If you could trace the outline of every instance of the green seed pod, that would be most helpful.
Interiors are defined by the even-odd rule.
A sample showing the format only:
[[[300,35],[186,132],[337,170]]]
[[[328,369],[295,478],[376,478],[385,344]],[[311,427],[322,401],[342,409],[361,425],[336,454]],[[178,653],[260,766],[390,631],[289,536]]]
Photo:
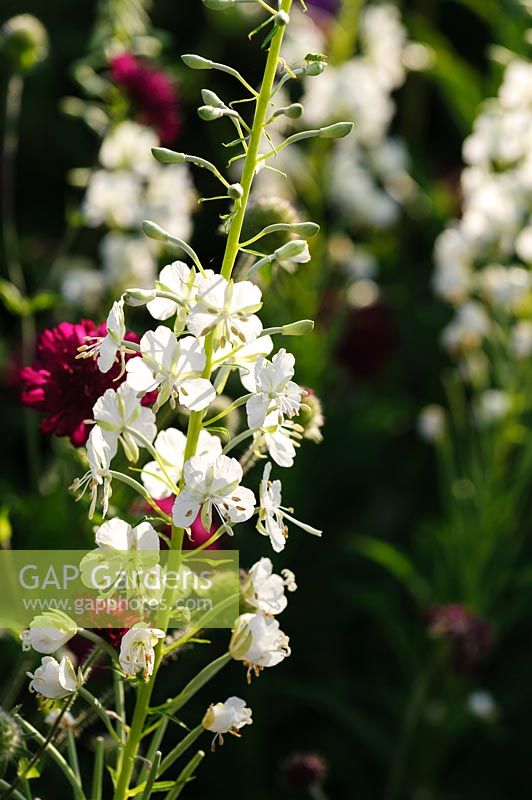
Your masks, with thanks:
[[[22,735],[19,727],[15,719],[2,709],[0,707],[0,766],[4,765],[9,761],[16,757],[22,743]]]
[[[46,58],[48,54],[48,36],[45,28],[37,18],[29,14],[22,14],[11,18],[2,27],[0,33],[0,46],[6,57],[14,69],[25,73],[29,72]]]
[[[299,216],[293,205],[286,199],[273,196],[268,197],[260,197],[250,202],[247,209],[243,225],[242,240],[247,240],[258,234],[263,229],[270,225],[282,223],[291,224],[299,222]],[[289,231],[280,231],[264,236],[259,243],[261,252],[272,253],[290,240],[292,236]]]

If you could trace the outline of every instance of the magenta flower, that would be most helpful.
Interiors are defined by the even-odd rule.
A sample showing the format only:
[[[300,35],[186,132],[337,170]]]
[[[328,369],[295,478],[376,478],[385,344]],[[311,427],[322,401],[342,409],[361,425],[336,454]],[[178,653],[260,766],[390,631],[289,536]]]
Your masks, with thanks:
[[[191,525],[191,539],[185,534],[183,544],[184,549],[192,550],[201,545],[211,537],[216,531],[221,523],[214,519],[209,532],[205,529],[201,521],[201,516],[199,513]],[[171,516],[175,499],[174,495],[166,498],[160,499],[154,501],[163,512]],[[218,549],[220,540],[218,540],[205,549]],[[142,511],[147,513],[150,507],[147,502]],[[171,532],[169,525],[164,532],[169,536]]]
[[[118,363],[106,374],[101,373],[95,361],[91,359],[77,359],[79,345],[83,344],[86,336],[97,337],[106,336],[106,324],[97,326],[91,320],[83,320],[78,324],[64,322],[52,329],[42,331],[37,343],[36,358],[33,364],[22,369],[20,376],[22,387],[22,402],[27,406],[44,413],[45,417],[39,427],[44,433],[59,436],[68,436],[75,447],[84,445],[91,429],[84,421],[92,418],[92,408],[100,396],[110,387],[116,388],[121,381],[116,380],[121,370]],[[127,333],[126,339],[139,342],[136,334]]]
[[[178,111],[178,95],[168,76],[163,72],[147,65],[127,51],[112,59],[110,63],[112,81],[124,90],[135,107],[140,122],[149,126],[156,130],[163,144],[171,143],[176,140],[181,127]]]
[[[467,671],[476,666],[478,662],[489,653],[494,643],[494,635],[493,630],[489,623],[481,617],[475,615],[457,602],[433,607],[427,614],[428,632],[433,638],[445,640],[449,645],[455,669],[460,672]]]

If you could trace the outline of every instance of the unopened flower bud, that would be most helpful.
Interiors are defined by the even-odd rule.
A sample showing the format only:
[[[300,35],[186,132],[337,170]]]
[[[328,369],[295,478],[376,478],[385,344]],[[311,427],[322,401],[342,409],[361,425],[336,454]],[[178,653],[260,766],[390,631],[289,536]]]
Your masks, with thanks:
[[[284,115],[291,119],[298,119],[302,116],[304,109],[302,103],[294,103],[284,108]]]
[[[126,291],[123,296],[125,302],[128,306],[135,307],[145,305],[156,298],[156,289],[149,289],[133,288]]]
[[[145,220],[142,225],[143,230],[146,235],[150,238],[161,241],[166,241],[167,235],[161,227],[155,223],[149,220]]]
[[[310,334],[314,328],[314,322],[311,320],[302,320],[282,326],[281,331],[282,335],[289,336],[301,336]]]
[[[317,234],[320,230],[320,226],[315,222],[297,222],[290,226],[291,233],[296,233],[304,239],[310,239]]]
[[[212,106],[216,108],[226,108],[226,105],[216,93],[208,89],[202,89],[201,92],[202,98],[205,104]]]
[[[11,18],[3,26],[0,33],[0,46],[2,50],[14,69],[24,72],[30,71],[48,56],[48,36],[45,28],[37,18],[30,14],[22,14]]]
[[[292,225],[298,222],[298,213],[292,204],[284,198],[274,196],[257,198],[248,204],[243,226],[242,237],[246,240],[258,234],[263,229],[271,225],[282,223],[288,225]],[[269,253],[273,252],[287,242],[290,238],[290,231],[279,231],[267,235],[261,239],[261,251]]]
[[[276,14],[274,22],[277,26],[284,27],[288,25],[290,21],[289,15],[284,11],[280,11]]]
[[[305,58],[306,63],[306,67],[305,71],[307,76],[317,76],[321,74],[325,69],[327,65],[327,58],[321,54],[307,54]]]
[[[242,198],[243,194],[243,189],[240,183],[236,183],[229,186],[228,190],[228,194],[230,198],[234,200],[238,200]]]
[[[195,54],[186,54],[181,56],[182,60],[188,68],[194,69],[196,70],[211,69],[213,68],[213,64],[212,60],[207,59]]]
[[[299,257],[304,253],[308,251],[308,246],[305,240],[296,239],[288,242],[275,251],[275,257],[277,261],[291,260]]]
[[[157,161],[164,164],[181,164],[186,162],[186,154],[173,151],[167,148],[161,147],[154,147],[152,150],[152,154]]]
[[[224,114],[224,110],[221,108],[208,105],[205,105],[198,108],[198,114],[201,119],[208,122],[216,120],[221,118]]]
[[[343,138],[350,134],[354,126],[353,122],[341,122],[319,129],[319,138],[328,139],[336,139]]]

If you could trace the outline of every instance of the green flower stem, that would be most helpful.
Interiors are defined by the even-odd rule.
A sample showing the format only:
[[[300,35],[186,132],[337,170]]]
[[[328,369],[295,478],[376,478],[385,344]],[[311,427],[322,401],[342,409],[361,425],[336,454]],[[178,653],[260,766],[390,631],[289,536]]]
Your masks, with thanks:
[[[249,393],[241,397],[226,408],[217,415],[203,422],[203,426],[206,427],[211,425],[223,418],[236,409],[240,406],[246,403],[253,395],[253,393]]]
[[[27,800],[27,798],[15,789],[11,791],[11,796],[16,800]],[[9,783],[1,778],[0,781],[0,789],[4,789],[8,790],[11,788]]]
[[[281,48],[285,30],[284,26],[278,26],[271,42],[260,92],[257,100],[251,135],[244,165],[241,181],[243,192],[239,207],[231,222],[221,272],[226,279],[230,278],[240,248],[239,241],[248,202],[257,164],[262,137],[267,116]],[[292,0],[281,0],[279,11],[290,12]]]
[[[181,793],[190,779],[192,779],[193,773],[206,754],[200,750],[195,754],[182,771],[177,779],[176,786],[170,791],[166,797],[166,800],[175,800]]]
[[[251,430],[245,430],[232,439],[222,450],[222,454],[225,455],[231,451],[235,447],[243,441],[250,437],[254,435],[255,431]]]
[[[77,780],[76,775],[60,752],[51,744],[51,739],[54,734],[56,729],[55,725],[46,738],[28,722],[18,715],[15,716],[25,733],[34,738],[40,747],[38,758],[43,753],[49,755],[59,768],[72,787],[75,800],[87,800],[83,790]],[[5,800],[12,795],[15,787],[15,783],[11,785],[11,790],[1,796],[1,800]],[[59,714],[56,723],[60,722]]]
[[[115,662],[117,659],[117,654],[114,648],[100,636],[96,634],[91,630],[82,628],[79,628],[76,633],[97,645],[102,650]]]
[[[188,702],[189,699],[207,683],[225,666],[231,661],[231,655],[227,652],[204,667],[185,687],[177,696],[152,711],[162,712],[166,714],[173,715]]]
[[[171,523],[171,518],[159,508],[145,489],[139,482],[124,474],[113,470],[109,470],[109,476],[124,483],[132,488],[145,499],[156,512],[158,516],[162,518],[167,524]]]
[[[226,279],[230,278],[240,248],[239,241],[258,157],[285,28],[279,25],[272,39],[265,68],[261,89],[258,95],[252,129],[241,181],[243,193],[230,226],[221,272]],[[153,672],[148,682],[140,686],[129,734],[123,753],[122,762],[113,800],[125,800],[133,773],[134,765],[149,709],[150,701],[163,653],[162,641],[155,649],[155,660]],[[195,454],[205,411],[190,413],[184,459],[186,461]],[[205,341],[206,362],[202,377],[210,378],[213,366],[213,335],[209,334]],[[181,552],[184,533],[183,529],[172,526],[171,551]],[[211,675],[204,668],[188,685],[180,696],[186,703],[185,693],[195,686],[194,680],[198,681],[196,690],[202,686],[201,680],[207,681]],[[146,234],[172,239],[156,225],[144,223]],[[140,484],[117,473],[117,478],[139,490]],[[289,13],[293,0],[281,0],[280,10]],[[216,671],[231,659],[227,653],[218,663]],[[241,79],[237,71],[224,68],[227,72]],[[182,787],[173,796],[178,797]],[[166,631],[168,624],[160,626]],[[193,771],[196,764],[191,762]],[[171,618],[169,610],[167,620]],[[184,484],[182,477],[180,487]],[[147,495],[141,491],[142,497]]]
[[[158,751],[167,729],[169,722],[169,717],[165,717],[157,726],[155,729],[150,746],[146,754],[144,763],[139,773],[138,779],[140,786],[146,781],[149,770],[149,765],[153,760],[157,751]],[[146,731],[143,732],[146,736]]]
[[[77,748],[73,732],[71,728],[68,728],[66,734],[68,758],[71,767],[80,785],[82,785]]]
[[[168,473],[167,468],[165,463],[153,445],[149,441],[149,440],[136,430],[126,427],[125,431],[131,434],[133,438],[138,440],[148,451],[157,463],[167,481],[168,486],[171,490],[173,494],[179,494],[179,489]]]
[[[102,800],[102,790],[104,766],[105,754],[105,741],[103,737],[98,737],[95,742],[95,752],[93,778],[91,796],[91,800]]]
[[[104,724],[108,733],[110,734],[116,744],[120,746],[122,743],[120,739],[115,731],[105,708],[98,699],[91,694],[85,687],[81,687],[78,691],[79,696],[84,699],[98,716]]]
[[[179,744],[175,746],[161,762],[157,777],[160,777],[199,737],[204,731],[203,725],[199,725],[188,733]]]
[[[142,800],[149,800],[155,782],[157,777],[161,760],[162,755],[161,751],[157,751],[154,755],[151,767],[149,772],[144,791],[142,795]]]
[[[2,172],[1,191],[3,244],[8,275],[11,282],[24,296],[28,290],[20,259],[17,229],[15,218],[15,165],[18,149],[18,130],[24,85],[24,78],[18,71],[10,76],[7,86],[5,109],[5,128],[2,151]],[[41,473],[38,435],[34,417],[30,409],[24,409],[24,421],[27,457],[30,477],[33,484],[37,484]],[[21,316],[22,357],[24,366],[32,362],[34,351],[36,330],[34,313],[30,312]]]

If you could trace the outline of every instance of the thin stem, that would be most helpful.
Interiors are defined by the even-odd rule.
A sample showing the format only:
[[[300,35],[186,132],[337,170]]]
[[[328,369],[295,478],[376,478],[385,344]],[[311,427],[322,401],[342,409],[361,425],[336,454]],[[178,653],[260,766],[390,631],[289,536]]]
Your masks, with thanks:
[[[278,26],[271,42],[260,92],[258,96],[248,149],[245,159],[241,182],[243,193],[240,204],[231,223],[221,271],[222,276],[229,280],[239,251],[239,241],[252,185],[254,177],[271,95],[276,73],[285,27]],[[280,10],[289,13],[293,0],[281,0]]]
[[[171,750],[161,763],[158,773],[158,777],[164,773],[199,737],[204,731],[203,725],[199,725],[187,734],[182,741]]]
[[[202,751],[198,751],[188,763],[178,777],[175,788],[168,793],[166,800],[175,800],[179,796],[186,785],[192,778],[193,773],[206,754]]]
[[[76,800],[87,800],[74,772],[61,754],[51,743],[50,733],[46,738],[28,722],[18,715],[17,720],[25,732],[35,739],[40,746],[38,757],[45,753],[50,756],[63,773],[72,787]],[[10,790],[1,796],[1,800],[5,800],[12,795],[13,790],[18,784],[17,778],[12,785]]]
[[[69,727],[66,734],[68,755],[70,764],[80,785],[82,785],[76,744],[73,731]]]
[[[105,748],[105,741],[103,737],[97,737],[95,744],[95,751],[94,768],[92,785],[91,800],[102,800],[102,790],[104,766]]]
[[[134,489],[139,494],[140,494],[166,523],[171,523],[171,518],[160,509],[142,485],[131,477],[119,472],[113,470],[109,470],[109,476],[120,481]]]
[[[253,395],[253,393],[249,393],[241,397],[226,408],[217,415],[203,422],[203,427],[210,426],[224,417],[240,406],[246,403]]]
[[[158,751],[167,729],[169,721],[169,717],[165,717],[158,725],[154,732],[150,746],[146,754],[145,760],[138,777],[139,783],[141,786],[146,779],[149,771],[149,765],[153,760],[157,751]]]
[[[161,760],[162,755],[161,751],[156,751],[152,763],[148,776],[143,794],[142,795],[142,800],[149,800],[155,782],[157,777]]]
[[[104,724],[107,730],[117,745],[121,745],[121,741],[114,729],[105,708],[98,699],[91,694],[86,688],[80,687],[78,693],[90,706]]]
[[[24,84],[22,73],[15,72],[10,77],[7,85],[5,115],[5,130],[2,155],[2,214],[4,245],[8,275],[12,283],[24,294],[26,290],[26,283],[20,261],[17,231],[15,220],[14,188],[15,180],[15,165],[18,149],[18,129]]]
[[[251,430],[245,430],[235,437],[226,445],[222,451],[222,454],[225,455],[231,451],[235,447],[243,441],[250,437],[254,435],[255,431]]]
[[[79,628],[76,633],[97,645],[102,650],[115,662],[117,659],[117,654],[113,647],[101,637],[90,630],[82,628]]]

